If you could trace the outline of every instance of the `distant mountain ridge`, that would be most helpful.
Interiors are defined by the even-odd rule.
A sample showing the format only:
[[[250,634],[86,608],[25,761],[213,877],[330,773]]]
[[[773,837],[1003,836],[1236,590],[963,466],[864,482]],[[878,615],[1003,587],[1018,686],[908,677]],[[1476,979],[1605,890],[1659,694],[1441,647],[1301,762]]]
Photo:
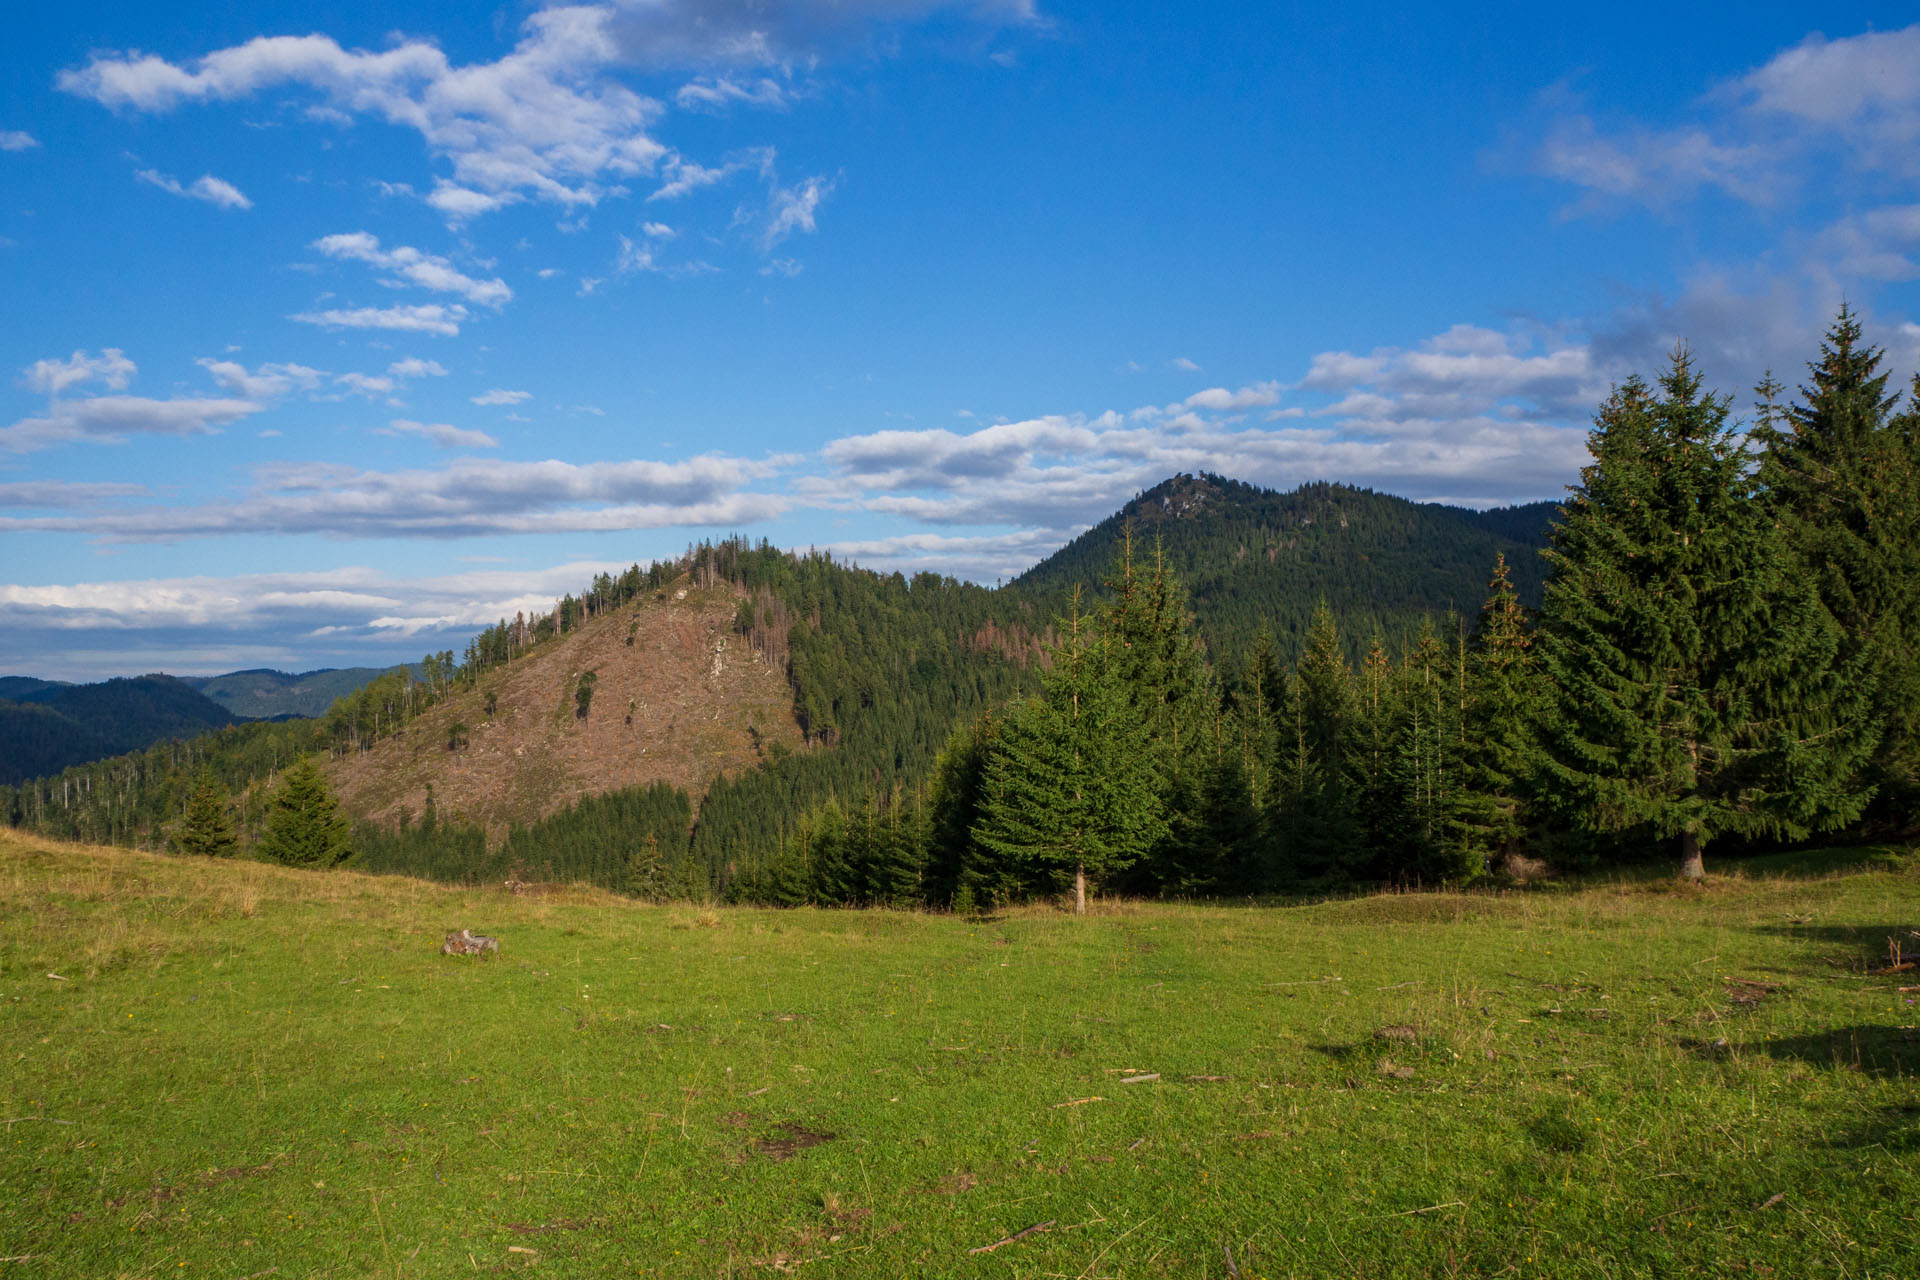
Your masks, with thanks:
[[[1315,482],[1285,493],[1205,473],[1175,476],[1148,491],[1014,580],[1013,589],[1059,598],[1075,584],[1094,589],[1108,575],[1131,528],[1135,565],[1150,565],[1159,553],[1186,587],[1198,630],[1216,655],[1241,651],[1265,628],[1285,653],[1296,649],[1319,601],[1327,602],[1350,642],[1362,646],[1376,630],[1390,638],[1404,637],[1428,618],[1437,624],[1451,611],[1470,623],[1483,602],[1496,555],[1505,554],[1523,602],[1538,605],[1545,577],[1541,555],[1558,504],[1542,502],[1482,511],[1424,503],[1339,484]]]
[[[86,685],[65,685],[16,677],[8,680],[13,697],[0,702],[0,783],[11,784],[106,756],[137,750],[164,739],[190,737],[239,722],[237,717],[178,678],[155,674]]]
[[[300,673],[287,673],[270,669],[252,669],[205,677],[182,677],[183,681],[237,716],[248,719],[270,719],[288,716],[314,717],[323,714],[338,698],[355,692],[392,668],[359,667],[339,669],[321,669]]]
[[[51,774],[77,764],[142,749],[158,741],[188,737],[244,721],[320,716],[339,698],[355,692],[391,668],[318,669],[298,674],[259,669],[202,677],[177,677],[158,673],[89,684],[74,684],[24,676],[0,676],[0,786]]]

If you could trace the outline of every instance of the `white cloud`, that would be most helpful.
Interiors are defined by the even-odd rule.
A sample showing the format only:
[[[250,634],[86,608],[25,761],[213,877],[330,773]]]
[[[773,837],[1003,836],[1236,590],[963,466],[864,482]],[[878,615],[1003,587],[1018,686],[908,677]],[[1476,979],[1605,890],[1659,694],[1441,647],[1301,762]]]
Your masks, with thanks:
[[[775,474],[783,460],[752,461],[715,454],[674,462],[638,460],[583,463],[458,458],[437,469],[381,472],[328,463],[286,463],[257,467],[252,490],[241,498],[60,516],[0,517],[0,533],[33,531],[86,533],[109,542],[258,534],[318,534],[334,538],[381,537],[459,538],[494,534],[592,532],[695,526],[737,528],[777,516],[793,504],[786,496],[746,491],[744,485]]]
[[[473,404],[484,406],[507,406],[520,404],[532,398],[532,393],[526,391],[495,388],[469,398]]]
[[[396,434],[415,435],[426,439],[442,449],[497,448],[500,441],[485,432],[459,428],[446,423],[426,424],[404,419],[393,419],[387,429],[381,429],[379,434]]]
[[[14,669],[62,679],[91,680],[155,670],[206,674],[262,666],[292,671],[317,666],[382,665],[419,656],[421,636],[468,632],[520,612],[541,613],[600,573],[620,573],[623,562],[575,561],[528,570],[478,569],[443,575],[404,578],[386,570],[356,565],[322,571],[97,581],[51,586],[0,584],[0,624],[10,636],[9,659]]]
[[[1189,373],[1198,373],[1203,371],[1202,366],[1187,357],[1182,356],[1171,359],[1170,364],[1175,371]]]
[[[85,350],[77,350],[66,360],[42,359],[27,367],[23,372],[22,383],[29,389],[55,398],[69,387],[97,380],[113,390],[124,389],[138,368],[119,348],[105,348],[98,357],[88,355]]]
[[[614,266],[615,273],[621,275],[657,269],[651,247],[622,234],[617,238],[619,247]]]
[[[408,357],[390,364],[387,373],[398,378],[443,377],[448,375],[448,370],[436,361],[414,357]]]
[[[186,436],[216,433],[222,426],[263,410],[264,406],[249,399],[188,398],[157,400],[131,396],[111,395],[53,402],[43,416],[26,418],[0,430],[0,451],[29,452],[64,443],[89,439],[97,443],[124,443],[129,436],[139,434]]]
[[[501,279],[479,280],[460,271],[446,258],[428,254],[407,245],[383,250],[377,237],[366,231],[325,236],[312,246],[326,256],[339,260],[355,260],[392,273],[383,283],[396,287],[409,284],[432,291],[456,294],[475,304],[499,307],[512,298],[512,290]]]
[[[831,474],[795,481],[795,496],[828,508],[851,508],[931,526],[1014,526],[1055,545],[1174,472],[1212,471],[1284,489],[1316,479],[1370,485],[1419,499],[1486,505],[1556,496],[1585,459],[1585,424],[1619,366],[1602,359],[1588,344],[1545,340],[1462,325],[1405,350],[1386,348],[1365,357],[1322,352],[1299,388],[1329,399],[1315,410],[1294,404],[1247,423],[1246,411],[1275,406],[1282,390],[1278,380],[1204,390],[1174,404],[1095,414],[1056,414],[959,432],[942,429],[886,430],[836,439],[822,451]],[[934,543],[891,545],[893,562],[974,574],[1015,570],[1014,552],[986,542],[970,549],[962,540],[943,550]]]
[[[642,230],[649,238],[668,240],[676,238],[677,234],[674,228],[666,224],[654,221],[647,221],[642,224]]]
[[[147,492],[146,487],[135,483],[44,481],[0,482],[0,507],[23,508],[69,508],[91,506],[103,500],[143,495]]]
[[[1588,193],[1569,212],[1588,212],[1624,201],[1660,208],[1684,202],[1711,188],[1756,205],[1774,204],[1798,187],[1832,180],[1822,174],[1837,156],[1858,172],[1920,176],[1920,24],[1895,31],[1873,32],[1832,40],[1816,34],[1723,84],[1708,89],[1689,111],[1694,118],[1664,127],[1638,121],[1604,129],[1557,88],[1547,98],[1554,113],[1533,155],[1535,167]]]
[[[372,375],[356,372],[347,372],[334,377],[334,385],[345,387],[351,392],[371,397],[391,395],[397,388],[397,381],[391,376]]]
[[[10,130],[0,130],[0,151],[17,152],[39,147],[41,143],[32,135],[24,131]]]
[[[382,308],[335,309],[295,314],[289,317],[297,322],[332,328],[365,328],[424,333],[442,336],[456,336],[469,314],[463,305],[428,304]]]
[[[706,167],[677,154],[667,156],[661,167],[662,185],[648,196],[648,202],[678,199],[700,189],[720,183],[740,172],[754,168],[765,168],[771,161],[772,150],[766,149],[732,157],[716,167]]]
[[[1231,392],[1224,388],[1210,388],[1187,397],[1182,407],[1227,412],[1236,412],[1255,407],[1271,406],[1278,402],[1278,383],[1269,381],[1256,384]]]
[[[253,208],[253,202],[230,183],[210,175],[204,175],[186,187],[170,176],[149,169],[136,171],[135,178],[176,196],[204,201],[225,208],[246,210]]]
[[[795,231],[811,233],[816,230],[815,215],[819,205],[833,191],[834,183],[816,175],[791,188],[775,187],[771,195],[769,221],[762,243],[769,250]]]
[[[202,358],[195,362],[207,369],[216,383],[223,389],[249,399],[260,400],[275,399],[296,389],[312,391],[327,376],[323,371],[292,363],[269,363],[261,365],[251,373],[238,362]]]
[[[1044,25],[1032,0],[787,0],[777,5],[758,0],[615,0],[616,18],[609,26],[625,57],[653,68],[729,66],[743,68],[808,64],[839,52],[884,48],[891,28],[940,16],[954,16],[985,29]]]
[[[676,92],[675,101],[681,109],[719,111],[736,104],[772,109],[784,109],[788,104],[788,94],[781,84],[768,77],[742,81],[725,75],[698,78],[684,85]]]
[[[612,182],[652,172],[665,152],[646,132],[661,107],[608,77],[607,71],[622,55],[610,29],[615,10],[606,6],[573,6],[536,11],[522,22],[522,38],[512,52],[496,61],[455,66],[438,47],[417,39],[403,40],[382,51],[348,50],[324,35],[262,37],[179,64],[136,52],[95,54],[84,67],[59,74],[58,88],[117,109],[159,113],[185,104],[240,100],[285,87],[305,88],[334,116],[367,116],[419,132],[431,153],[449,162],[452,173],[427,199],[457,221],[527,197],[570,206],[590,206],[606,196]]]

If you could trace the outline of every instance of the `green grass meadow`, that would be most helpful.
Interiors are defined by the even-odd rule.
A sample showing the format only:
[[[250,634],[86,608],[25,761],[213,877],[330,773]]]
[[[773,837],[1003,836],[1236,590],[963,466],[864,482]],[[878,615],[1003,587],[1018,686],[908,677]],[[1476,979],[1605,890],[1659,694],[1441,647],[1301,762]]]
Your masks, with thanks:
[[[539,896],[65,846],[0,833],[0,1277],[427,1277],[526,1271],[555,1276],[1841,1276],[1920,1277],[1920,1040],[1919,971],[1886,972],[1889,937],[1920,948],[1920,857],[1890,849],[1753,863],[1693,890],[1650,879],[1520,891],[1389,895],[1297,906],[1109,904],[1086,920],[1036,908],[979,919],[888,912],[647,907],[584,890]],[[462,925],[503,939],[497,959],[441,957],[441,935]]]

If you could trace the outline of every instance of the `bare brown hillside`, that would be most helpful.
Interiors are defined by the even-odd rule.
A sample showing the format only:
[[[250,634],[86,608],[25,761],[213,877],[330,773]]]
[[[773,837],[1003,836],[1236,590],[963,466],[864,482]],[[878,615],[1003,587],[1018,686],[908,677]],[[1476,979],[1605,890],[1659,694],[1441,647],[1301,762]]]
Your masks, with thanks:
[[[803,745],[784,673],[731,631],[739,596],[726,588],[675,589],[598,618],[483,677],[478,688],[452,696],[408,724],[403,733],[329,765],[329,774],[350,814],[386,823],[423,813],[429,783],[442,819],[458,816],[484,824],[497,839],[511,822],[528,823],[590,794],[662,780],[687,789],[697,802],[715,776],[752,767],[772,748]],[[598,678],[588,718],[576,716],[575,692],[581,673],[592,670]],[[464,748],[449,747],[454,724],[466,725]],[[488,693],[497,699],[492,718],[485,711]]]

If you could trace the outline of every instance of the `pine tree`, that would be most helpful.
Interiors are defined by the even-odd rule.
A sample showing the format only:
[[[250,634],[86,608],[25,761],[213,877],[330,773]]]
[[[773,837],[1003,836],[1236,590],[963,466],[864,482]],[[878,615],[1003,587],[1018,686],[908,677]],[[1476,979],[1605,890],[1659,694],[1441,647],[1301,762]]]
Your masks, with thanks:
[[[1354,747],[1355,699],[1351,676],[1332,615],[1323,601],[1316,609],[1304,652],[1294,672],[1288,698],[1292,716],[1280,735],[1280,753],[1275,766],[1275,799],[1268,816],[1276,862],[1274,880],[1297,887],[1327,886],[1348,876],[1362,848],[1363,835],[1349,773]]]
[[[1872,683],[1874,713],[1883,735],[1862,784],[1882,787],[1889,802],[1910,817],[1920,794],[1920,452],[1893,412],[1898,397],[1887,394],[1881,351],[1865,344],[1858,318],[1843,306],[1800,393],[1801,401],[1781,412],[1776,405],[1777,383],[1762,383],[1763,409],[1754,434],[1763,446],[1759,479],[1824,602],[1843,629],[1842,661],[1856,665]]]
[[[1541,708],[1541,685],[1533,664],[1531,627],[1514,588],[1504,554],[1499,553],[1467,652],[1464,780],[1466,837],[1482,864],[1514,856],[1521,850],[1529,820],[1524,797],[1536,720]]]
[[[648,902],[664,901],[668,894],[667,869],[656,835],[649,831],[640,844],[635,847],[629,858],[626,874],[625,887],[627,894]]]
[[[178,852],[192,856],[233,857],[239,850],[229,810],[227,793],[209,769],[201,773],[188,799],[185,813],[174,843]]]
[[[1706,395],[1683,347],[1655,391],[1631,378],[1602,406],[1588,444],[1592,455],[1553,534],[1548,587],[1536,654],[1555,697],[1542,725],[1541,775],[1572,818],[1591,831],[1640,830],[1679,842],[1681,876],[1699,878],[1708,841],[1723,833],[1800,836],[1851,822],[1864,805],[1848,778],[1873,741],[1858,686],[1837,663],[1838,627],[1793,566],[1779,530],[1750,492],[1750,456],[1728,422],[1728,401]]]
[[[1009,861],[1072,872],[1076,913],[1084,913],[1088,879],[1122,870],[1147,852],[1167,831],[1146,729],[1114,673],[1105,641],[1084,636],[1076,600],[1069,638],[1055,654],[1040,697],[1019,705],[1004,723],[988,761],[980,819],[972,832],[975,843]]]
[[[352,855],[349,827],[320,769],[310,756],[301,756],[286,770],[279,788],[271,799],[259,852],[263,858],[290,866],[326,869],[338,865]]]

